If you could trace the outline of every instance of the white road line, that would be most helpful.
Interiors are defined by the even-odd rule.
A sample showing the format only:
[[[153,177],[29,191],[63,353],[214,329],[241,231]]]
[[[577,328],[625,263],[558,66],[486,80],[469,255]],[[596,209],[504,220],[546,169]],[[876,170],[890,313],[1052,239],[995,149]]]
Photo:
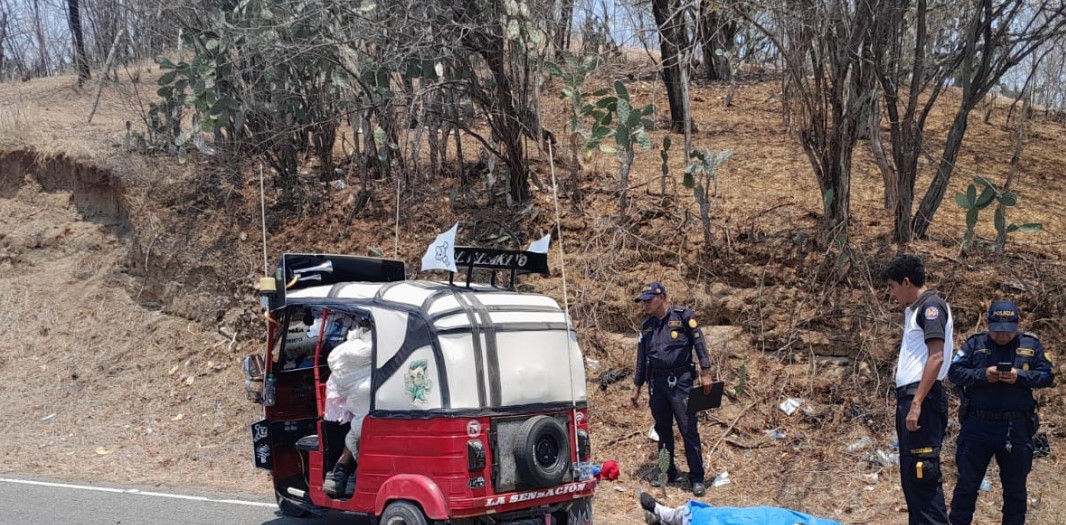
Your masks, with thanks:
[[[277,504],[231,499],[215,499],[206,497],[143,491],[136,489],[122,489],[59,483],[26,480],[6,478],[0,478],[0,482],[9,483],[71,489],[84,490],[158,497],[229,504],[271,508],[275,508]]]

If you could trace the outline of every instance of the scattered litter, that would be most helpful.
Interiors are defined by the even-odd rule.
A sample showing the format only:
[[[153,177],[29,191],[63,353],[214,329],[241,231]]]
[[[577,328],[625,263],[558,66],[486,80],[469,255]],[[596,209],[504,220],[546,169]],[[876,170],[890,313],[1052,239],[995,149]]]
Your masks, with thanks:
[[[877,461],[884,467],[888,468],[899,464],[899,454],[895,453],[887,453],[881,449],[876,450]]]
[[[787,415],[791,416],[802,403],[802,400],[795,398],[788,398],[779,405],[779,408]]]
[[[879,474],[876,472],[870,473],[863,476],[863,480],[869,485],[876,484],[879,480]]]
[[[179,421],[183,419],[184,418],[183,414],[179,413],[171,418],[172,421]]]
[[[629,375],[631,369],[625,368],[621,368],[617,369],[611,369],[601,373],[599,389],[603,391],[607,390],[608,385],[622,381]]]
[[[626,492],[626,490],[623,486],[619,485],[616,485],[613,487],[615,491],[620,492]]]
[[[899,446],[899,444],[898,440],[894,440],[889,444],[890,450],[898,450]]]
[[[51,413],[41,418],[40,421],[47,421],[53,419],[56,415],[56,413]]]
[[[848,411],[848,416],[849,418],[862,424],[868,423],[872,418],[872,416],[868,410],[863,407],[852,405]]]
[[[652,427],[650,427],[647,433],[647,436],[650,440],[658,442],[659,441],[659,437],[653,425]]]
[[[719,487],[725,485],[732,483],[731,482],[728,471],[724,471],[715,477],[711,483],[712,487]]]
[[[334,189],[338,190],[342,190],[347,188],[347,185],[345,181],[341,180],[336,180],[338,181],[334,181],[333,185]]]
[[[112,453],[114,452],[103,447],[97,447],[95,451],[97,455],[107,455]]]
[[[776,429],[768,429],[763,432],[768,436],[773,439],[785,439],[786,435]]]
[[[599,370],[600,366],[599,360],[588,357],[586,357],[586,365],[589,370],[593,372]]]
[[[867,448],[873,444],[873,440],[868,436],[864,436],[856,441],[848,445],[847,452],[855,452],[863,450]]]
[[[987,478],[984,478],[980,485],[980,490],[983,491],[991,491],[992,487],[992,485],[991,481]]]

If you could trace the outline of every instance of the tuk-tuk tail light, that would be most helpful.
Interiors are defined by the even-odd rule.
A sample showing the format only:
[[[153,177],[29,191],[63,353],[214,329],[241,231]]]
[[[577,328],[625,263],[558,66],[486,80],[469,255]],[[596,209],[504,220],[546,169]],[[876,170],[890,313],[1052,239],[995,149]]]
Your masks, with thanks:
[[[468,470],[472,472],[479,472],[484,470],[486,466],[486,455],[484,446],[482,442],[478,440],[471,440],[467,442],[468,464]]]

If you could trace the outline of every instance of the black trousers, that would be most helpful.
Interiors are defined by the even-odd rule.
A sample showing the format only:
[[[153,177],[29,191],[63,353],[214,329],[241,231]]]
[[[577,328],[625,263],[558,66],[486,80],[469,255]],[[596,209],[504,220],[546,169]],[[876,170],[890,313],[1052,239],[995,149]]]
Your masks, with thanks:
[[[684,441],[685,451],[689,472],[689,480],[693,483],[704,482],[705,474],[702,459],[702,448],[696,416],[686,414],[688,396],[693,384],[693,379],[691,371],[675,375],[676,383],[671,387],[668,377],[654,377],[649,382],[649,404],[655,424],[655,430],[659,437],[659,449],[667,448],[670,458],[670,465],[667,474],[669,479],[676,479],[678,472],[674,461],[675,453],[673,427],[675,420]]]
[[[906,420],[913,398],[913,393],[902,392],[897,395],[896,426],[900,450],[900,464],[901,482],[908,508],[909,525],[948,525],[948,520],[942,483],[942,474],[940,462],[940,450],[947,425],[948,409],[947,398],[940,382],[938,380],[922,402],[917,431],[911,432],[906,429]]]
[[[1024,525],[1027,509],[1027,478],[1031,469],[1034,448],[1030,438],[1028,422],[1019,420],[1017,435],[1022,438],[1007,450],[1006,443],[1010,436],[1003,436],[1002,440],[992,442],[959,436],[956,457],[959,474],[951,505],[950,521],[952,525],[971,525],[979,489],[991,459],[995,456],[1000,472],[1000,478],[1003,489],[1002,525]],[[967,426],[986,426],[990,424],[970,416],[963,424],[963,434],[968,430]]]

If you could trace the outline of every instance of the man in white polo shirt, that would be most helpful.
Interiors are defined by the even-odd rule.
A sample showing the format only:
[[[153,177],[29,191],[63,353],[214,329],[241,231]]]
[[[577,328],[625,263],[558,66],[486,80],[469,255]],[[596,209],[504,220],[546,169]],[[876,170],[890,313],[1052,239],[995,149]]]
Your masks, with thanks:
[[[900,453],[901,483],[908,507],[909,525],[947,525],[948,521],[943,490],[940,460],[941,445],[947,424],[948,404],[942,382],[948,371],[952,355],[953,322],[949,306],[935,291],[925,287],[925,269],[921,259],[912,255],[899,255],[891,261],[882,273],[882,278],[887,282],[892,296],[904,309],[903,333],[895,379],[897,400],[896,423]]]

